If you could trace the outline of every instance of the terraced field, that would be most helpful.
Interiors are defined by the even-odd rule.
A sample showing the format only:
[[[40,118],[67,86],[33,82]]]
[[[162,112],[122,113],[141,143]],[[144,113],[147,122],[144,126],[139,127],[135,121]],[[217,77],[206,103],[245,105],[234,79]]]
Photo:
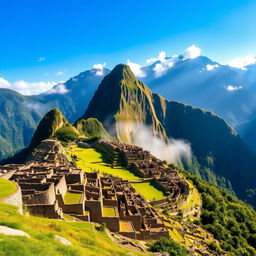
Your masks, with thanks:
[[[76,204],[80,202],[82,195],[83,194],[77,193],[73,193],[68,191],[65,195],[64,199],[65,203],[70,204]]]
[[[151,201],[160,200],[165,198],[165,196],[162,191],[158,190],[152,185],[151,186],[150,182],[145,182],[147,183],[133,183],[131,184],[136,190],[138,192],[144,196],[147,200]]]
[[[131,181],[138,181],[141,179],[132,172],[120,166],[112,168],[110,164],[106,160],[103,154],[95,149],[91,148],[81,148],[77,146],[73,145],[73,146],[66,148],[70,158],[72,154],[77,156],[76,165],[82,169],[87,172],[99,171],[101,175],[108,174],[122,178]],[[164,194],[148,182],[143,183],[133,183],[132,185],[143,197],[149,201],[154,200],[160,200],[164,198]]]

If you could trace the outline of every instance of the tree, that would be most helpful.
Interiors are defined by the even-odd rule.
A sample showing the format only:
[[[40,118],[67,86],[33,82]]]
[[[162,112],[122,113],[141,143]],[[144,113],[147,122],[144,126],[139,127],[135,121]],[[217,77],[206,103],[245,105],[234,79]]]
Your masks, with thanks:
[[[168,240],[167,238],[162,237],[157,241],[150,245],[150,250],[153,252],[168,252],[170,256],[185,256],[189,255],[187,250],[183,247],[177,243],[172,240]]]

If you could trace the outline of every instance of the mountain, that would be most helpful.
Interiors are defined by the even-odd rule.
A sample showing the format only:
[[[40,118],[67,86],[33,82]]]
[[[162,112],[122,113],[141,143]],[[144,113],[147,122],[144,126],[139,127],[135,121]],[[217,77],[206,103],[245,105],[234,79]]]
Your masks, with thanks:
[[[89,118],[87,119],[82,119],[76,124],[76,128],[79,133],[84,135],[85,136],[90,139],[95,137],[99,137],[109,139],[111,139],[111,137],[104,127],[102,123],[100,122],[95,118]]]
[[[62,112],[69,122],[73,123],[84,111],[87,107],[89,102],[102,79],[105,75],[109,73],[109,70],[104,68],[103,70],[93,69],[85,71],[63,83],[59,84],[55,86],[50,90],[36,97],[37,102],[50,105],[52,110],[53,108],[57,108]]]
[[[0,88],[0,160],[9,156],[29,145],[33,134],[39,122],[47,112],[54,108],[58,108],[67,118],[69,122],[74,122],[78,117],[82,115],[101,80],[103,76],[109,72],[106,68],[100,71],[96,69],[92,69],[81,73],[62,84],[59,84],[49,91],[40,95],[34,96],[24,96],[11,90]]]
[[[112,136],[116,136],[123,141],[127,143],[131,143],[130,132],[131,127],[134,122],[144,123],[151,126],[154,133],[160,134],[161,137],[165,138],[166,136],[165,131],[157,116],[154,106],[152,93],[147,86],[146,86],[135,77],[128,66],[120,64],[115,67],[111,73],[104,78],[94,95],[84,115],[79,119],[86,119],[90,117],[96,118],[103,123]],[[125,123],[126,127],[121,127],[123,123]],[[160,102],[163,98],[159,98]]]
[[[166,58],[163,62],[158,61],[146,67],[142,68],[145,76],[141,78],[151,89],[169,99],[186,103],[194,106],[212,111],[220,116],[234,126],[251,118],[256,110],[256,92],[253,87],[256,83],[256,68],[251,67],[246,70],[241,70],[215,62],[204,56],[200,56],[193,59],[186,59],[180,55],[178,61],[176,57]],[[167,66],[167,63],[171,63],[171,65]]]
[[[237,132],[239,133],[245,142],[252,150],[256,150],[256,119],[254,119],[252,120],[241,124],[236,127]]]
[[[28,145],[31,139],[33,133],[38,123],[42,117],[42,112],[37,108],[38,104],[30,97],[23,96],[16,92],[6,89],[0,89],[0,149],[0,159],[4,158],[12,154],[19,149],[23,148],[25,144]]]
[[[130,66],[120,64],[115,67],[110,74],[105,77],[102,81],[89,104],[85,113],[79,120],[91,117],[96,118],[103,123],[107,130],[113,135],[118,137],[121,141],[128,142],[133,142],[133,136],[136,132],[136,127],[134,124],[141,123],[150,127],[153,133],[164,139],[168,137],[185,140],[190,142],[194,157],[202,170],[209,171],[218,178],[216,183],[228,187],[230,182],[234,191],[242,198],[246,198],[246,190],[255,188],[256,184],[255,172],[256,156],[243,142],[237,133],[221,118],[211,112],[173,101],[168,101],[157,94],[151,92],[149,88],[135,77],[129,67]]]
[[[52,138],[55,136],[63,136],[62,133],[69,134],[73,134],[70,136],[78,137],[79,133],[66,119],[58,109],[54,109],[50,111],[49,111],[40,122],[32,138],[29,148],[31,150],[39,145],[43,140],[47,139]]]

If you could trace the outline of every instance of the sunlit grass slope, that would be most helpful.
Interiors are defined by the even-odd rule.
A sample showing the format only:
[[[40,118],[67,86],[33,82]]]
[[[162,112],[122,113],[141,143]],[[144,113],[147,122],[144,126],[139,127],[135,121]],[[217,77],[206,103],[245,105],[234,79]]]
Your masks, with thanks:
[[[19,215],[16,211],[16,208],[12,206],[4,204],[0,204],[0,225],[4,225],[13,228],[21,230],[29,234],[30,238],[0,235],[0,256],[35,256],[85,256],[93,255],[98,256],[108,256],[141,255],[141,254],[134,252],[130,252],[116,245],[108,236],[105,232],[95,230],[92,223],[74,222],[66,222],[58,220],[50,220],[50,219]],[[70,241],[74,245],[70,246],[66,246],[55,240],[53,235],[58,235]]]
[[[81,148],[77,146],[72,146],[67,149],[68,153],[71,157],[71,155],[77,155],[78,159],[75,164],[82,169],[87,172],[99,171],[102,176],[104,173],[119,177],[126,180],[133,181],[137,181],[141,179],[132,172],[122,167],[116,167],[112,168],[110,164],[106,160],[103,154],[95,149],[91,148]],[[154,200],[159,200],[164,198],[164,194],[156,188],[150,184],[150,181],[145,183],[136,183],[132,184],[137,191],[144,197],[149,201]]]
[[[162,191],[161,191],[157,189],[153,186],[149,183],[151,182],[148,182],[144,183],[133,183],[132,185],[136,190],[138,192],[142,195],[148,200],[151,201],[156,200],[160,200],[165,198],[165,196]]]
[[[2,179],[0,179],[0,200],[1,200],[5,198],[10,195],[16,191],[16,187],[14,183],[8,180]]]

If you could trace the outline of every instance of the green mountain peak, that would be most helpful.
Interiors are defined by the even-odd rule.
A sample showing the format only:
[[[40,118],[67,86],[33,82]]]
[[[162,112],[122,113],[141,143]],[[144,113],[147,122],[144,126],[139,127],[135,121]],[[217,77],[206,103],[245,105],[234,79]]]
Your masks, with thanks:
[[[74,127],[70,124],[69,123],[63,115],[58,109],[53,109],[48,112],[40,122],[32,138],[31,142],[28,149],[32,149],[39,145],[41,141],[46,139],[51,138],[56,134],[60,136],[64,132],[63,129],[65,129],[65,133],[68,132],[67,130],[72,133],[76,134],[78,136],[79,134]]]
[[[131,143],[130,130],[132,127],[133,123],[145,123],[152,127],[153,132],[159,134],[159,136],[165,138],[166,136],[165,132],[159,120],[158,119],[154,108],[153,95],[149,88],[136,78],[128,65],[119,64],[104,78],[94,95],[85,113],[80,119],[86,119],[90,117],[96,118],[103,123],[103,124],[112,135],[127,143]],[[121,129],[120,124],[125,124],[126,129]]]

